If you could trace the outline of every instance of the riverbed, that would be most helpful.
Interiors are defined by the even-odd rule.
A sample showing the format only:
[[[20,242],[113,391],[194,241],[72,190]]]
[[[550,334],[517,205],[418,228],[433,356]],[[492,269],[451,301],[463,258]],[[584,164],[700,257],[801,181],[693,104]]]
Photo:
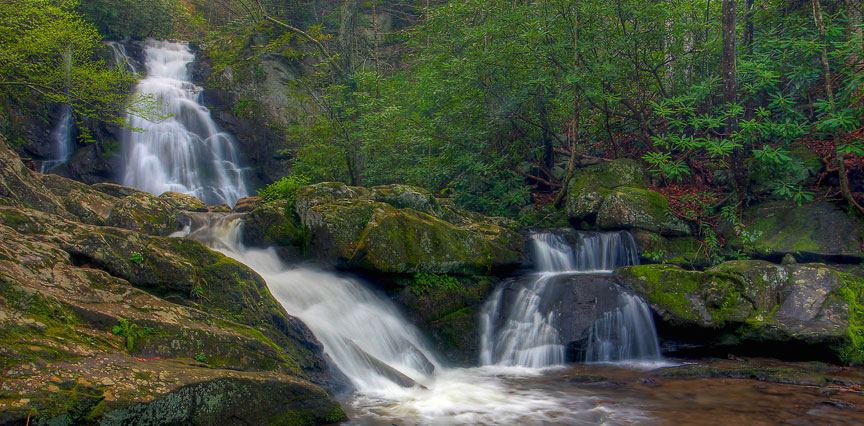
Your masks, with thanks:
[[[648,365],[576,364],[543,370],[492,368],[454,369],[439,375],[425,388],[406,389],[399,395],[352,394],[341,401],[353,425],[489,425],[498,424],[541,425],[563,424],[570,425],[609,424],[768,425],[779,424],[802,425],[864,425],[864,387],[864,369],[816,363],[791,363],[767,359],[734,359],[730,360],[670,361],[670,365],[658,367]]]

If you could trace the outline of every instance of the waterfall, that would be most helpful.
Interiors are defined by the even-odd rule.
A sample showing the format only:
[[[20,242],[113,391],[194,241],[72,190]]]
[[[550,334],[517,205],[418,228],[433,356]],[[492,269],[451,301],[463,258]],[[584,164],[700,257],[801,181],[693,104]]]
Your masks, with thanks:
[[[608,312],[592,326],[585,355],[585,362],[610,362],[634,360],[639,361],[660,361],[662,357],[660,352],[658,339],[650,310],[644,301],[635,296],[623,293],[619,295],[622,305],[613,311]]]
[[[433,371],[440,369],[441,364],[426,346],[418,330],[407,322],[390,301],[372,291],[358,280],[314,269],[286,266],[273,249],[253,249],[244,247],[241,242],[242,215],[229,215],[208,221],[199,219],[189,236],[249,266],[263,277],[274,296],[290,314],[300,318],[323,344],[326,352],[357,389],[381,391],[413,386],[414,382],[426,382]],[[204,213],[203,218],[214,218]]]
[[[61,113],[60,118],[51,133],[51,138],[54,146],[53,150],[52,157],[42,162],[40,166],[40,172],[45,173],[49,173],[55,170],[59,166],[66,163],[71,155],[74,151],[74,137],[75,125],[71,107],[64,103],[61,107]],[[67,95],[68,93],[71,76],[72,58],[73,52],[71,46],[64,51],[62,56],[67,88]]]
[[[225,203],[233,206],[239,198],[249,196],[235,143],[230,135],[221,131],[211,117],[209,109],[200,103],[202,88],[192,83],[189,67],[196,57],[186,43],[150,39],[144,42],[147,72],[146,78],[140,80],[136,88],[136,98],[155,101],[168,116],[160,121],[151,116],[146,118],[133,115],[128,116],[130,130],[125,131],[122,139],[125,161],[124,185],[135,187],[157,195],[169,191],[191,194],[211,205]],[[124,49],[114,48],[119,65],[124,63],[134,71]]]
[[[561,309],[574,309],[570,306],[559,306],[562,293],[567,287],[586,284],[581,276],[588,274],[607,274],[619,267],[638,264],[638,251],[633,237],[627,232],[598,233],[594,232],[578,232],[571,241],[561,234],[546,232],[531,235],[538,273],[526,281],[511,281],[495,290],[485,305],[481,317],[481,364],[538,368],[563,364],[566,359],[566,343],[561,335]],[[639,358],[659,359],[659,347],[650,312],[641,299],[621,292],[616,285],[611,294],[617,294],[616,300],[605,300],[603,305],[613,307],[585,328],[591,330],[587,340],[586,361],[615,361]],[[604,298],[613,297],[603,293]]]
[[[109,41],[105,43],[112,51],[112,55],[117,69],[121,71],[125,71],[137,76],[138,70],[129,56],[126,49],[126,44],[129,40],[124,40],[123,42]]]
[[[581,392],[562,394],[557,387],[539,390],[532,385],[520,385],[518,381],[529,380],[540,372],[494,367],[466,368],[448,368],[437,359],[420,336],[419,331],[406,320],[389,300],[369,288],[363,281],[304,266],[289,266],[280,261],[273,249],[252,249],[242,245],[242,214],[190,213],[191,226],[172,236],[193,238],[251,267],[263,277],[272,293],[288,313],[301,319],[322,343],[325,351],[333,362],[349,379],[356,389],[342,405],[355,424],[396,424],[433,425],[570,424],[627,423],[643,417],[638,411],[619,404],[612,406]]]

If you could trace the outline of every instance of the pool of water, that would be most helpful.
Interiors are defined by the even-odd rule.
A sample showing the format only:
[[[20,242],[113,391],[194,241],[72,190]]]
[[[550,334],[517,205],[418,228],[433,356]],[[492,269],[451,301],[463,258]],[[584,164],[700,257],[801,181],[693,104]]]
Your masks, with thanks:
[[[420,388],[406,389],[399,393],[376,394],[372,392],[348,396],[342,401],[353,425],[593,425],[668,424],[713,425],[729,424],[750,425],[788,424],[793,425],[864,425],[864,395],[856,384],[864,381],[864,370],[822,365],[789,364],[766,360],[748,362],[716,360],[672,365],[637,364],[633,365],[591,364],[539,370],[512,368],[477,368],[448,370]],[[701,367],[739,375],[774,375],[769,379],[796,383],[783,383],[747,378],[715,377],[676,377],[699,373],[706,376]]]

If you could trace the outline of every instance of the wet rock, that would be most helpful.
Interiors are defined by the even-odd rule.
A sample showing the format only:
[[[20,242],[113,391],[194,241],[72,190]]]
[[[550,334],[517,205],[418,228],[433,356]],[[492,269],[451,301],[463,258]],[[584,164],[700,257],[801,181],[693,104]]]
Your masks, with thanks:
[[[163,234],[165,213],[200,205],[194,200],[172,194],[162,198],[116,186],[91,187],[81,183],[28,171],[6,145],[0,142],[0,369],[0,377],[18,379],[2,381],[1,424],[49,424],[170,424],[174,421],[199,424],[318,423],[344,420],[344,415],[322,387],[335,390],[331,367],[320,344],[302,322],[288,315],[270,294],[262,278],[247,267],[190,239],[160,237],[102,224],[115,221],[119,224]]]
[[[633,289],[647,300],[655,312],[668,324],[720,330],[732,328],[742,342],[796,342],[832,350],[838,358],[851,361],[862,359],[863,349],[851,333],[862,325],[858,317],[850,315],[850,309],[858,309],[860,295],[864,290],[864,280],[822,264],[805,264],[777,265],[762,261],[730,261],[711,268],[703,272],[689,271],[666,265],[646,265],[621,268],[614,275],[623,284]]]
[[[817,202],[800,206],[787,202],[771,202],[749,209],[745,218],[747,232],[753,236],[753,242],[746,248],[741,239],[731,233],[727,233],[730,246],[735,249],[746,249],[752,246],[754,255],[771,260],[778,261],[786,255],[791,254],[799,261],[821,261],[851,263],[859,263],[864,260],[864,250],[862,250],[862,235],[864,235],[864,222],[856,216],[848,214],[835,204],[824,202]]]
[[[396,304],[403,308],[408,318],[429,336],[436,349],[450,364],[470,366],[475,364],[479,356],[479,329],[480,313],[485,299],[495,288],[499,281],[496,277],[481,276],[468,277],[422,274],[415,276],[399,276],[392,285],[399,290],[394,290],[392,298]]]
[[[234,208],[234,211],[239,213],[248,212],[252,211],[257,208],[262,204],[260,197],[255,196],[239,199]]]

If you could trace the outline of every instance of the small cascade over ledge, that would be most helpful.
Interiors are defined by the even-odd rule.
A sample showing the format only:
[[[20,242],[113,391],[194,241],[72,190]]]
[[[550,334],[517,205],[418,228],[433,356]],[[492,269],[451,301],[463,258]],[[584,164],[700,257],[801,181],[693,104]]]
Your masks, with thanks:
[[[634,360],[655,361],[660,359],[659,344],[650,310],[642,300],[625,292],[612,279],[610,274],[615,268],[638,264],[638,249],[632,236],[627,232],[579,232],[572,234],[544,232],[531,235],[538,273],[508,282],[496,289],[484,307],[481,317],[481,364],[538,368],[559,365],[567,361],[610,362]]]
[[[158,195],[170,191],[194,195],[209,205],[224,204],[235,205],[238,199],[249,195],[236,144],[232,137],[218,128],[209,111],[200,101],[202,88],[192,83],[189,67],[196,57],[186,43],[150,39],[144,42],[147,72],[136,88],[136,96],[150,97],[164,109],[159,114],[168,113],[167,119],[153,121],[137,116],[128,117],[131,130],[125,131],[122,140],[126,169],[121,183]],[[115,44],[112,48],[118,65],[136,71],[124,49]]]

